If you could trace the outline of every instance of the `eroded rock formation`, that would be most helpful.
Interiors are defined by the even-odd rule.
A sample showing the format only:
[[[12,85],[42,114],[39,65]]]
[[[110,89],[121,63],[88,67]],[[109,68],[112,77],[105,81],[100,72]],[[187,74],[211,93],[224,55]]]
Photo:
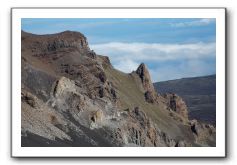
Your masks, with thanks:
[[[185,103],[181,97],[180,97],[176,94],[166,94],[165,93],[164,98],[167,99],[167,106],[173,111],[177,113],[183,117],[186,118],[188,118],[188,112],[187,107]]]
[[[136,72],[139,76],[142,82],[142,86],[143,86],[145,92],[144,95],[146,101],[150,103],[158,103],[157,94],[157,92],[156,92],[151,79],[147,66],[143,63],[141,63],[137,69]]]

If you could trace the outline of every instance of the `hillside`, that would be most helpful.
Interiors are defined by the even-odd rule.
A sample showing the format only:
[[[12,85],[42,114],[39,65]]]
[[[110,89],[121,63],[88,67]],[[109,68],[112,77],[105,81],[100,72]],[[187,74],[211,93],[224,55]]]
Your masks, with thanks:
[[[194,120],[188,120],[188,112],[185,102],[177,94],[161,96],[157,93],[151,81],[149,71],[145,64],[142,63],[133,73],[126,74],[113,68],[108,57],[100,55],[90,49],[85,36],[78,32],[66,31],[61,33],[46,35],[36,35],[28,33],[22,31],[22,66],[21,70],[22,74],[21,109],[22,146],[92,146],[116,146],[120,147],[125,146],[159,147],[198,146],[215,146],[215,127],[209,124],[204,124]]]
[[[216,121],[216,75],[211,75],[209,76],[186,78],[180,79],[154,83],[155,88],[162,94],[169,93],[176,93],[182,97],[186,103],[189,111],[189,118],[192,119],[196,119],[203,122],[210,123],[215,125]]]

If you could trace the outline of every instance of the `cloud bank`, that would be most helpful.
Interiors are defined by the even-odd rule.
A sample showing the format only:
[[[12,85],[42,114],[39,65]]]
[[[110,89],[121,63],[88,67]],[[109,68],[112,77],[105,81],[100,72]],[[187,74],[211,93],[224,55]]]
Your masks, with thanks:
[[[201,42],[193,44],[161,44],[155,43],[151,44],[147,43],[119,43],[113,42],[111,43],[99,44],[91,45],[92,50],[93,48],[98,53],[105,54],[111,57],[112,59],[117,61],[126,59],[150,61],[155,60],[163,61],[167,60],[188,59],[197,59],[204,58],[212,56],[215,56],[215,43],[203,43]]]
[[[98,54],[109,56],[114,67],[117,69],[127,73],[131,72],[137,69],[138,65],[142,62],[147,64],[153,79],[153,81],[159,81],[178,78],[196,76],[215,73],[215,65],[216,43],[205,43],[201,42],[189,44],[178,44],[142,43],[131,43],[113,42],[109,42],[111,43],[97,44],[89,46]]]

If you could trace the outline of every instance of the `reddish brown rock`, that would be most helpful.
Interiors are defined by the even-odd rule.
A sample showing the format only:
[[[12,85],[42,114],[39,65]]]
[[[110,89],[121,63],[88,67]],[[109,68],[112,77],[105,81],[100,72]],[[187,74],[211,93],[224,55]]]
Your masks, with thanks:
[[[142,82],[142,85],[145,91],[144,96],[146,101],[150,103],[158,103],[157,94],[157,92],[155,90],[152,82],[151,79],[147,66],[143,63],[142,62],[138,68],[137,68],[136,72],[139,76]]]
[[[164,97],[166,99],[167,105],[171,110],[177,113],[185,118],[188,118],[188,111],[187,107],[185,103],[182,99],[181,97],[176,94],[165,94]]]
[[[43,56],[47,55],[47,54],[55,51],[64,50],[76,49],[80,51],[89,51],[88,43],[86,37],[82,34],[78,32],[68,31],[63,32],[61,33],[46,35],[36,35],[28,33],[22,31],[22,39],[26,43],[23,48],[24,49],[28,49],[32,50],[32,54],[36,55],[37,56]],[[31,42],[33,38],[34,42]]]
[[[151,79],[147,66],[143,63],[141,63],[137,69],[136,72],[138,74],[142,81],[143,86],[145,91],[154,91],[154,87],[152,83]]]

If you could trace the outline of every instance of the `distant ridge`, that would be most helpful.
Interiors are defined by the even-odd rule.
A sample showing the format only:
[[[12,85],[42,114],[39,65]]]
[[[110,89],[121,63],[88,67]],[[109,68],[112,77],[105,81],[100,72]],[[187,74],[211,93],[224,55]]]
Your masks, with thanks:
[[[155,83],[154,82],[154,86],[159,89],[159,93],[170,93],[168,92],[176,93],[180,95],[198,94],[201,95],[211,94],[215,94],[216,92],[216,84],[215,86],[216,75],[207,75],[209,76],[194,77],[188,78],[184,78],[173,80],[164,81]]]
[[[216,75],[209,75],[207,76],[178,79],[154,83],[154,86],[158,92],[162,94],[169,93],[176,93],[182,97],[186,103],[188,107],[189,113],[189,118],[192,119],[197,119],[204,122],[215,124],[216,118]]]

